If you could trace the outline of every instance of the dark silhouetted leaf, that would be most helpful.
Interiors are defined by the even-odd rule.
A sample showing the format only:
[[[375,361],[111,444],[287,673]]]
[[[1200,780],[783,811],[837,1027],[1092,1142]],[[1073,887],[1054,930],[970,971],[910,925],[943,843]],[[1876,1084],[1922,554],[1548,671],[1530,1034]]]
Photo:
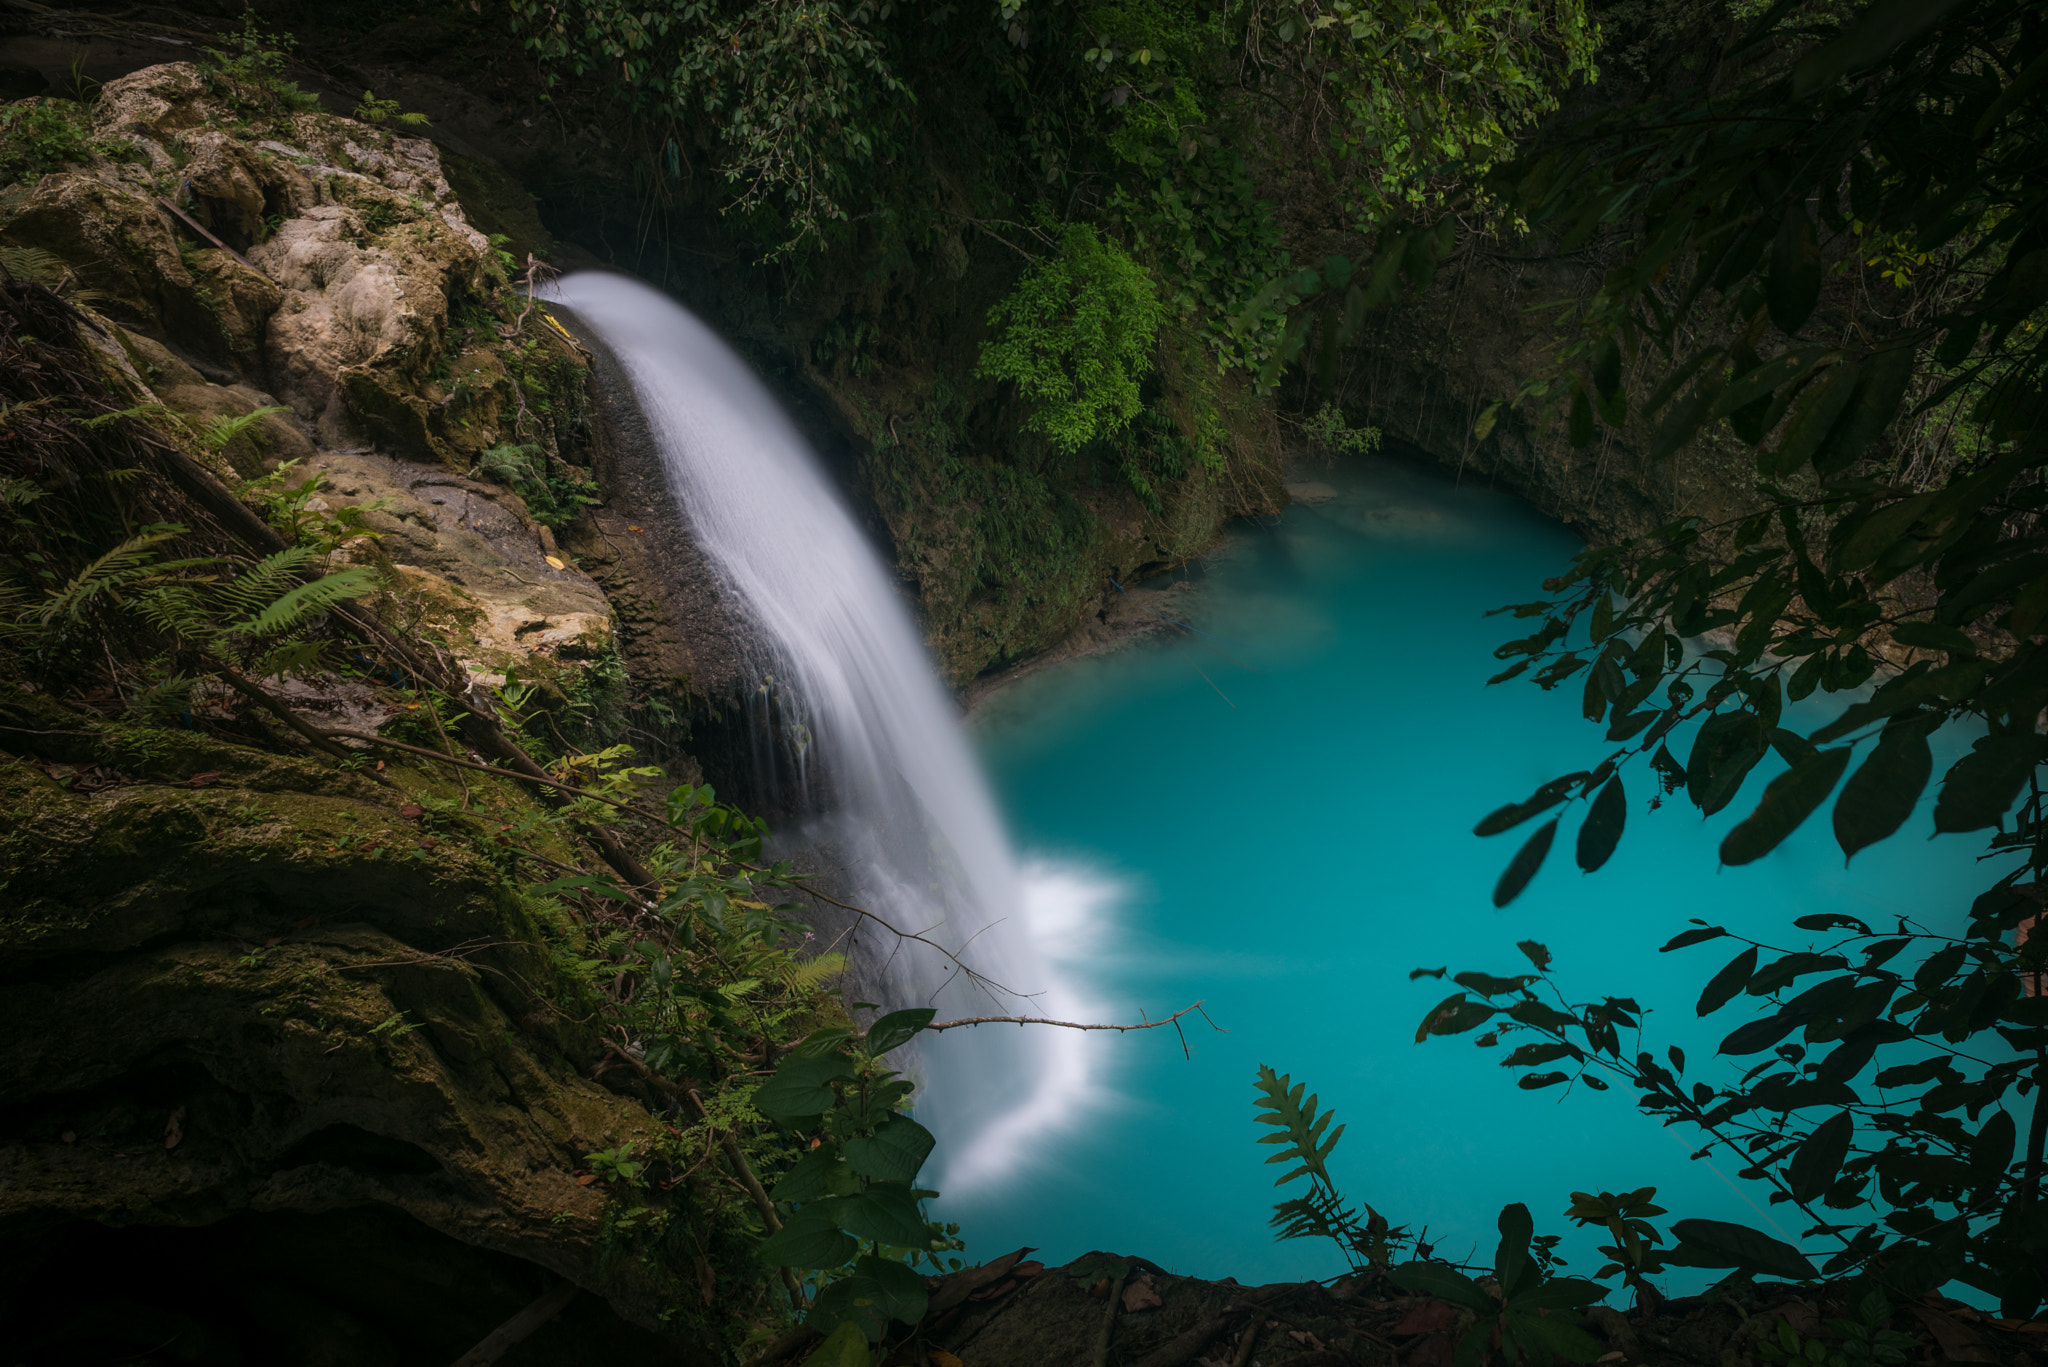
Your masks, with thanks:
[[[1670,952],[1727,935],[1726,930],[1720,927],[1700,927],[1680,933],[1660,948],[1660,952]]]
[[[1929,29],[1960,0],[1881,0],[1850,20],[1833,40],[1808,54],[1794,67],[1793,86],[1796,95],[1802,96],[1841,77],[1881,61],[1897,47]]]
[[[1833,1185],[1847,1156],[1854,1133],[1854,1117],[1849,1111],[1840,1111],[1820,1124],[1797,1149],[1787,1169],[1788,1182],[1795,1197],[1802,1202],[1816,1201]]]
[[[1720,1053],[1738,1057],[1756,1053],[1775,1045],[1800,1024],[1795,1014],[1781,1009],[1770,1016],[1747,1024],[1730,1033],[1719,1046]]]
[[[1722,864],[1743,865],[1762,857],[1781,843],[1826,800],[1846,767],[1852,751],[1845,747],[1817,753],[1811,760],[1796,764],[1769,784],[1756,810],[1725,837],[1719,850]]]
[[[1893,834],[1907,819],[1931,776],[1932,758],[1923,723],[1910,721],[1887,727],[1871,755],[1846,782],[1833,810],[1833,830],[1846,858],[1852,858],[1858,851]]]
[[[1497,908],[1506,906],[1520,894],[1542,866],[1554,839],[1560,818],[1553,818],[1533,833],[1517,853],[1498,881],[1493,893],[1493,903]]]
[[[1809,317],[1818,299],[1822,276],[1822,263],[1814,227],[1802,202],[1788,208],[1773,246],[1766,293],[1768,309],[1773,323],[1786,334],[1795,334]]]
[[[1448,1035],[1467,1032],[1490,1019],[1497,1013],[1497,1008],[1469,1000],[1466,993],[1460,992],[1447,998],[1425,1016],[1415,1036],[1416,1043],[1421,1043],[1431,1035]]]
[[[1836,425],[1855,392],[1861,375],[1861,366],[1852,362],[1834,366],[1800,393],[1776,452],[1759,458],[1764,473],[1780,478],[1789,477],[1812,460]]]
[[[1584,872],[1592,872],[1603,866],[1611,856],[1623,832],[1626,816],[1626,801],[1620,775],[1616,774],[1600,790],[1578,832],[1576,851],[1577,862]]]
[[[1703,1265],[1731,1267],[1801,1280],[1816,1279],[1820,1273],[1795,1247],[1750,1228],[1732,1223],[1698,1219],[1676,1221],[1671,1230],[1681,1242],[1696,1252],[1727,1260]]]
[[[1473,834],[1484,837],[1501,833],[1562,802],[1579,782],[1589,777],[1584,771],[1549,781],[1523,802],[1506,805],[1491,812],[1475,825]]]
[[[1765,729],[1756,717],[1746,712],[1722,712],[1711,717],[1703,724],[1686,763],[1685,778],[1688,796],[1708,816],[1720,811],[1735,796],[1749,771],[1767,751]]]
[[[1970,754],[1957,761],[1946,774],[1934,812],[1934,826],[1938,832],[1965,832],[1999,825],[2044,754],[2042,737],[2032,734],[1987,735],[1976,742]]]
[[[1739,954],[1719,971],[1704,989],[1697,1005],[1697,1014],[1703,1017],[1719,1009],[1743,990],[1748,984],[1756,968],[1759,952],[1753,945]]]

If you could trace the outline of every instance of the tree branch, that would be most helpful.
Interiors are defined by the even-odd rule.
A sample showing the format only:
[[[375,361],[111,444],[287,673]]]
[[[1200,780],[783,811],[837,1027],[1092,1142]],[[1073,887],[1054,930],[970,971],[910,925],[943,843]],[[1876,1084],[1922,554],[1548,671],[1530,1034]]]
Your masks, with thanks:
[[[994,1023],[1012,1023],[1020,1025],[1043,1025],[1087,1031],[1108,1030],[1122,1032],[1152,1029],[1175,1023],[1188,1014],[1199,1011],[1204,1002],[1198,1001],[1166,1018],[1134,1024],[1094,1023],[1081,1023],[1026,1016],[981,1016],[934,1023],[923,1027],[923,1031],[934,1032],[960,1027]],[[1212,1029],[1227,1033],[1211,1021]]]

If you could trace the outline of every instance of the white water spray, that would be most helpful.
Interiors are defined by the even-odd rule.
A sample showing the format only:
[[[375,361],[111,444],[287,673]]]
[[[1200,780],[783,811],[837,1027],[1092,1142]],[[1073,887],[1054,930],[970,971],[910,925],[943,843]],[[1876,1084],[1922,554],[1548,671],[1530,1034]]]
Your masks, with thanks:
[[[777,691],[806,751],[820,757],[807,806],[820,814],[817,832],[851,862],[847,875],[867,905],[895,925],[940,940],[987,977],[1031,998],[999,998],[966,983],[943,957],[906,942],[887,964],[888,1008],[937,1004],[942,1016],[1021,1013],[1071,1019],[1091,1009],[1031,930],[1054,926],[1091,891],[1071,876],[1024,880],[986,785],[914,622],[879,558],[839,500],[807,444],[756,377],[719,337],[673,299],[628,276],[585,272],[568,276],[548,292],[600,336],[627,373],[692,536],[756,627],[772,658],[759,661],[762,689]],[[1069,1031],[997,1031],[985,1027],[927,1049],[932,1105],[919,1113],[941,1135],[946,1185],[954,1194],[1013,1173],[1029,1141],[1072,1117],[1089,1092],[1087,1052]]]

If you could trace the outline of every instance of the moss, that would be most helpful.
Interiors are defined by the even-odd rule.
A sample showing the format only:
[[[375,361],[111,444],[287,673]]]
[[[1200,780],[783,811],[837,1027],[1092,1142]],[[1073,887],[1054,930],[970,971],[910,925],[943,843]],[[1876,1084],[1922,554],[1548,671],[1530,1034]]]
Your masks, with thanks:
[[[542,222],[534,199],[517,180],[500,168],[442,148],[441,155],[444,173],[473,225],[490,237],[505,239],[501,248],[510,254],[517,269],[522,270],[529,253],[545,261],[554,251],[554,243]]]

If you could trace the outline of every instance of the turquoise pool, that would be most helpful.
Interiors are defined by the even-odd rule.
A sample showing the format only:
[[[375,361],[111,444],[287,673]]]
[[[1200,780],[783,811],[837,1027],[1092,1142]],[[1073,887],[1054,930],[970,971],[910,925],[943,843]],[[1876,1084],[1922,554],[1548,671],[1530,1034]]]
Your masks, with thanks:
[[[1967,838],[1932,841],[1927,813],[1845,871],[1824,819],[1757,864],[1717,871],[1714,849],[1776,769],[1769,760],[1733,807],[1705,822],[1680,794],[1652,812],[1646,765],[1629,769],[1629,831],[1606,869],[1582,876],[1570,859],[1571,817],[1548,864],[1519,902],[1496,912],[1488,895],[1522,833],[1482,841],[1469,833],[1478,816],[1601,754],[1599,731],[1581,720],[1577,684],[1546,694],[1522,682],[1486,689],[1494,645],[1519,632],[1486,609],[1533,598],[1579,547],[1575,536],[1518,502],[1389,459],[1314,473],[1335,495],[1238,532],[1173,600],[1208,637],[1176,634],[1040,672],[995,698],[975,720],[981,750],[1033,878],[1032,930],[1104,1019],[1166,1014],[1200,998],[1222,1034],[1191,1017],[1183,1046],[1172,1030],[1084,1037],[1090,1082],[1062,1127],[1032,1139],[1003,1179],[946,1183],[943,1115],[933,1173],[976,1258],[1030,1243],[1057,1260],[1099,1247],[1144,1254],[1180,1272],[1252,1282],[1340,1273],[1334,1245],[1274,1242],[1266,1223],[1276,1193],[1252,1117],[1253,1077],[1262,1062],[1306,1082],[1348,1127],[1331,1165],[1348,1196],[1430,1236],[1445,1255],[1490,1254],[1500,1205],[1524,1200],[1582,1274],[1598,1265],[1591,1235],[1569,1232],[1561,1215],[1571,1191],[1658,1186],[1673,1214],[1743,1221],[1796,1241],[1801,1221],[1722,1163],[1690,1162],[1693,1134],[1649,1123],[1621,1092],[1523,1091],[1470,1036],[1413,1044],[1417,1022],[1451,987],[1407,976],[1414,967],[1523,971],[1518,939],[1547,943],[1574,998],[1627,994],[1652,1007],[1644,1042],[1685,1048],[1694,1078],[1726,1079],[1712,1053],[1737,1016],[1694,1017],[1699,987],[1734,951],[1717,945],[1660,957],[1656,949],[1696,916],[1797,948],[1809,940],[1789,922],[1813,909],[1938,923],[1959,918],[1979,877]],[[931,1045],[942,1074],[962,1042],[950,1034]],[[1811,726],[1842,704],[1824,701],[1792,724]]]

